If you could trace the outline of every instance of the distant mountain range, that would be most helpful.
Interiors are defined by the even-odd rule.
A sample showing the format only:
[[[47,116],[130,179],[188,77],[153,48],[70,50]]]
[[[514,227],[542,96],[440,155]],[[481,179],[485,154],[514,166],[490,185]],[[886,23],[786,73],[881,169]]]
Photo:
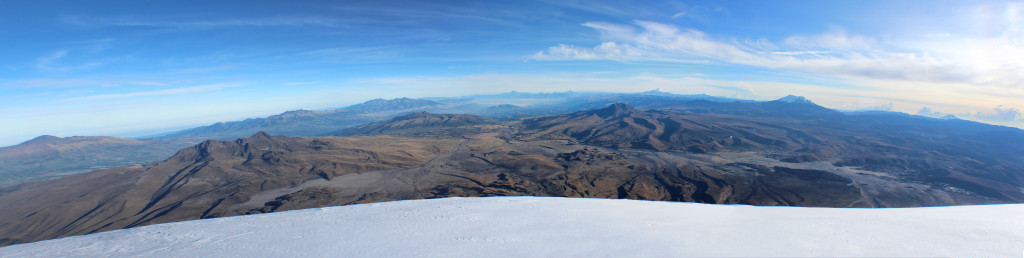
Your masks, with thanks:
[[[33,145],[27,142],[16,146],[0,148],[0,187],[13,185],[22,182],[43,179],[84,172],[94,169],[133,164],[147,164],[165,159],[177,149],[206,140],[229,140],[246,137],[258,132],[299,137],[365,134],[354,131],[345,132],[346,128],[382,121],[413,112],[424,112],[458,114],[471,114],[483,117],[511,120],[529,117],[547,116],[601,108],[612,103],[622,103],[638,108],[676,111],[691,114],[715,113],[748,116],[798,116],[805,118],[843,116],[840,112],[821,107],[811,110],[786,110],[786,105],[750,109],[750,105],[772,105],[768,103],[783,103],[816,105],[805,98],[791,95],[775,101],[762,102],[701,95],[678,95],[655,90],[641,93],[600,93],[594,92],[526,93],[513,92],[493,95],[482,95],[456,98],[398,99],[377,99],[339,109],[322,111],[296,110],[264,118],[255,118],[232,122],[224,122],[127,142],[115,143],[99,140],[89,142],[101,143],[82,152],[82,147],[56,147],[77,150],[60,155],[27,156],[12,159],[29,148],[20,145]],[[847,112],[850,116],[863,118],[870,124],[898,118],[932,123],[934,119],[891,112],[872,111],[868,112]],[[971,130],[982,125],[957,119],[958,129]],[[89,157],[73,153],[89,153]],[[872,131],[878,127],[864,127]],[[864,125],[853,123],[855,127]]]
[[[285,112],[281,114],[263,118],[254,118],[233,122],[223,122],[162,135],[154,138],[162,139],[199,138],[206,139],[225,140],[245,137],[261,131],[277,135],[282,135],[306,137],[327,135],[339,129],[387,119],[395,115],[443,105],[434,101],[404,98],[390,100],[376,99],[359,104],[339,109],[324,111],[298,110]]]
[[[743,100],[702,95],[679,95],[657,91],[650,91],[641,93],[595,93],[577,92],[555,93],[520,93],[514,92],[502,94],[473,96],[457,98],[439,98],[419,99],[401,98],[388,100],[376,99],[339,109],[323,111],[295,110],[264,118],[254,118],[241,121],[218,123],[161,135],[153,138],[162,139],[177,139],[188,138],[226,140],[245,137],[261,131],[274,135],[283,135],[301,137],[325,136],[337,134],[341,129],[389,119],[396,116],[413,112],[423,112],[461,114],[471,114],[480,116],[509,119],[525,117],[562,114],[582,110],[600,108],[612,103],[623,103],[647,109],[663,108],[677,106],[677,101],[689,101],[700,100],[712,102],[751,102]]]
[[[555,102],[576,107],[597,105],[601,108],[555,114],[500,119],[470,114],[441,114],[421,112],[425,109],[444,110],[495,105],[501,99],[528,99],[521,94],[475,99],[429,100],[435,103],[397,100],[398,109],[372,108],[378,113],[362,113],[348,110],[335,113],[397,114],[366,125],[334,129],[328,133],[354,137],[284,137],[261,132],[231,141],[209,140],[181,150],[163,162],[142,166],[120,167],[6,188],[0,198],[0,243],[9,244],[167,222],[369,202],[460,196],[557,196],[796,206],[859,207],[903,207],[1024,202],[1024,130],[958,120],[935,119],[894,113],[844,113],[824,108],[797,96],[768,102],[728,101],[662,94],[622,94],[620,98],[639,105],[611,102],[611,95],[568,93],[561,95],[540,95],[519,114],[556,112]]]
[[[87,172],[96,169],[135,164],[148,164],[166,159],[177,149],[206,140],[230,140],[247,137],[258,132],[266,132],[270,134],[303,137],[343,135],[346,128],[382,121],[398,116],[415,112],[467,114],[504,119],[560,114],[601,107],[614,102],[623,102],[645,108],[668,107],[679,101],[694,100],[704,100],[720,102],[730,102],[739,100],[703,95],[678,95],[657,91],[627,94],[574,92],[556,93],[511,93],[451,98],[410,99],[402,98],[388,100],[378,99],[334,110],[295,110],[263,118],[253,118],[240,121],[224,122],[138,139],[124,139],[112,142],[108,137],[100,137],[87,142],[96,143],[85,149],[81,143],[73,147],[64,143],[54,143],[55,148],[68,149],[61,155],[49,155],[33,156],[23,152],[32,148],[30,142],[0,149],[0,187],[14,185],[22,182],[59,177],[65,175]]]
[[[400,98],[388,100],[379,98],[372,100],[360,104],[354,105],[345,108],[343,109],[357,112],[366,113],[386,112],[393,111],[401,111],[438,106],[443,105],[440,103],[428,100],[404,98]]]

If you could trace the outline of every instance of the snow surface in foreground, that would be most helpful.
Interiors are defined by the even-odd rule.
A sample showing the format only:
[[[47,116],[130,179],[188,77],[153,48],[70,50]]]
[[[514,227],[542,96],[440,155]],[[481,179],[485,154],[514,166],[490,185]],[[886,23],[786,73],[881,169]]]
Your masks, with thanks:
[[[455,198],[403,201],[324,208],[163,224],[39,242],[0,248],[0,257],[38,256],[217,256],[329,256],[333,257],[506,256],[546,257],[633,256],[921,256],[1020,257],[1024,249],[1024,205],[1002,205],[885,209],[766,207],[597,199],[518,197],[492,197],[488,198]]]

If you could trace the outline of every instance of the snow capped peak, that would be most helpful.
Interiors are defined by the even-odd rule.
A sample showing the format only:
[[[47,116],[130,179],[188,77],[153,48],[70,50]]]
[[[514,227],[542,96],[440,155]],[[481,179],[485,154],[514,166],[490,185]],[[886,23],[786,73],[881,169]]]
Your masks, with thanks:
[[[805,98],[805,97],[793,95],[789,95],[776,100],[774,101],[790,103],[805,104],[814,104],[813,102]]]

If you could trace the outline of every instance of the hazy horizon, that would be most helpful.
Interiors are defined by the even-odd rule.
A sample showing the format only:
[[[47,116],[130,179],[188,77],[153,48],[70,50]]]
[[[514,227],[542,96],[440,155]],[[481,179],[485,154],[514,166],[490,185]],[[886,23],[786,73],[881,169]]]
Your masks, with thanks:
[[[375,98],[343,103],[337,105],[324,107],[301,107],[294,109],[286,110],[268,111],[264,113],[254,113],[232,114],[200,120],[191,123],[174,126],[144,130],[140,130],[117,132],[101,135],[62,135],[42,134],[10,143],[0,142],[0,147],[16,145],[46,135],[61,137],[90,136],[110,136],[126,138],[134,138],[141,139],[193,128],[210,125],[214,123],[223,122],[230,122],[241,121],[246,119],[263,118],[280,114],[285,112],[299,110],[332,110],[341,109],[353,105],[364,103],[367,101],[383,98]],[[434,98],[449,99],[453,99],[477,96],[485,96],[483,95],[458,95],[454,96],[423,96],[420,98],[430,99]],[[577,91],[545,92],[533,92],[509,91],[496,94],[514,93],[540,94],[547,93],[558,93],[579,92]],[[643,93],[641,92],[606,92],[586,91],[585,93],[601,94],[624,93]],[[656,88],[644,92],[653,91],[662,91]],[[391,99],[406,98],[410,97],[396,97]],[[716,97],[724,97],[722,96],[713,96]]]
[[[571,91],[639,92],[657,89],[678,94],[703,94],[765,101],[791,94],[804,96],[823,106],[836,109],[874,109],[935,116],[950,114],[969,120],[1023,128],[1024,119],[1024,2],[996,1],[942,1],[922,2],[858,1],[714,2],[692,1],[605,2],[543,1],[506,2],[475,1],[432,3],[414,1],[354,2],[308,1],[280,3],[261,2],[243,3],[102,1],[98,2],[17,2],[0,11],[0,35],[8,46],[0,51],[0,119],[9,125],[0,130],[0,146],[17,144],[40,135],[92,135],[135,136],[302,109],[338,108],[376,98],[450,97],[508,92],[556,92]]]

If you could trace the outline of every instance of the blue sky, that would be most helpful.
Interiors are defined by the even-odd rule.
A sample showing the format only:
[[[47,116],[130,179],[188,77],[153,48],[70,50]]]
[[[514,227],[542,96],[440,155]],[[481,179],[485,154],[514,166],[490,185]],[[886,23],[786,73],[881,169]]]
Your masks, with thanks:
[[[935,116],[950,114],[973,120],[1022,128],[1024,121],[1024,6],[1023,2],[974,1],[443,1],[6,1],[0,11],[0,87],[0,145],[15,144],[42,134],[138,136],[225,121],[276,114],[287,110],[341,107],[374,98],[453,96],[504,92],[601,91],[636,92],[657,89],[682,94],[703,94],[765,100],[792,94],[803,95],[826,107],[841,109],[880,109]]]

